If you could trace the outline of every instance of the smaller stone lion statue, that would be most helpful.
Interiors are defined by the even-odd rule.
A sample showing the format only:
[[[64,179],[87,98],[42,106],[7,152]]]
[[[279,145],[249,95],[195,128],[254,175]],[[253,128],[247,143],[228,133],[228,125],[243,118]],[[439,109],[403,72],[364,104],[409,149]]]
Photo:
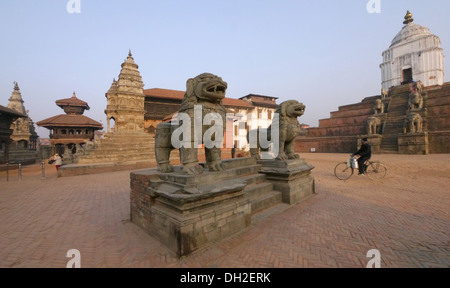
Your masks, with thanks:
[[[375,116],[372,116],[368,118],[367,123],[367,134],[370,135],[374,135],[379,134],[378,131],[379,131],[379,127],[381,124],[381,120],[380,118]]]
[[[421,110],[423,107],[423,86],[421,82],[419,81],[420,82],[416,82],[411,85],[411,93],[409,97],[408,105],[408,109],[411,110]]]
[[[419,133],[423,132],[423,119],[419,113],[411,113],[405,117],[405,121],[404,130],[405,133],[411,133],[409,134]]]
[[[376,99],[374,105],[374,109],[375,115],[379,114],[383,114],[385,109],[383,101],[380,99]]]
[[[300,158],[298,154],[295,153],[295,139],[300,134],[301,130],[300,124],[297,118],[302,116],[304,114],[306,106],[302,103],[295,100],[289,100],[280,104],[275,112],[275,116],[271,125],[265,130],[268,142],[273,144],[277,140],[278,155],[275,155],[277,160],[283,160],[296,159]],[[256,138],[256,143],[250,143],[250,155],[260,160],[260,151],[268,152],[268,148],[262,148],[260,141],[260,130],[252,130],[247,135],[247,140],[250,142]],[[253,139],[250,135],[250,133],[254,133]],[[277,131],[279,133],[271,133]]]
[[[172,142],[173,134],[179,128],[187,124],[181,122],[185,121],[190,122],[190,126],[186,127],[189,135],[183,135],[187,140],[183,140],[184,143],[180,149],[180,155],[184,173],[191,175],[195,175],[203,173],[203,168],[199,165],[197,144],[206,144],[203,138],[208,129],[214,126],[221,126],[223,132],[226,125],[226,110],[222,103],[226,93],[227,85],[221,78],[213,74],[207,73],[203,73],[194,78],[187,80],[187,89],[177,116],[179,121],[179,125],[173,125],[165,122],[161,123],[157,126],[155,137],[155,150],[156,158],[159,170],[163,173],[169,173],[174,171],[173,167],[170,163],[170,152],[175,148]],[[205,145],[205,149],[206,163],[210,171],[219,171],[226,170],[221,160],[221,152],[220,147],[215,146],[211,148]],[[209,116],[214,118],[209,125],[202,122]],[[214,135],[213,142],[216,138],[220,141],[222,135]],[[201,115],[197,115],[194,110],[200,108]],[[200,143],[195,142],[196,136],[200,138]],[[200,135],[194,135],[197,129]],[[200,119],[195,119],[199,116],[203,117]]]

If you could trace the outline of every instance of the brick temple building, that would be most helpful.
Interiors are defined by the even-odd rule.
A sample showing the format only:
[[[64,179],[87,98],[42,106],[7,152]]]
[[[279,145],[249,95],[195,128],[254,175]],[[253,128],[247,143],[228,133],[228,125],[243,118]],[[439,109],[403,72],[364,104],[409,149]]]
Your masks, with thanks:
[[[383,61],[381,65],[382,94],[365,98],[359,103],[352,104],[339,107],[338,111],[331,112],[331,118],[319,120],[319,127],[308,129],[306,136],[299,137],[296,142],[296,149],[301,152],[348,153],[355,152],[362,137],[368,137],[375,153],[425,154],[432,153],[450,153],[450,82],[444,83],[444,57],[439,38],[431,33],[429,29],[415,23],[409,10],[405,16],[403,29],[393,39],[389,48],[382,53]]]

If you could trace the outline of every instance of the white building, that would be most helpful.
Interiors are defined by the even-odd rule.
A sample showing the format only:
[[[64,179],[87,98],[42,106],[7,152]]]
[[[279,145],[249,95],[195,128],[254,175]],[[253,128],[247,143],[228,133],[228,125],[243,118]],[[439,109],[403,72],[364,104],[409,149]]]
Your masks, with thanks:
[[[444,56],[439,37],[432,34],[426,27],[413,23],[412,15],[408,10],[404,23],[405,25],[393,40],[389,49],[383,52],[383,62],[380,66],[382,75],[382,89],[387,92],[392,86],[396,86],[414,81],[421,81],[424,86],[442,85],[444,82]]]

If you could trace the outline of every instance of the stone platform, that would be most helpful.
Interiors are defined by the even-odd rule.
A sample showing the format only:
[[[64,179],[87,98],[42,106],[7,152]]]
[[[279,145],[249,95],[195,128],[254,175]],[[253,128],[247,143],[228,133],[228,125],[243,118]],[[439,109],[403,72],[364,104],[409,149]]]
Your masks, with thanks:
[[[260,172],[266,175],[268,181],[274,185],[274,189],[282,193],[282,202],[290,205],[298,203],[315,192],[315,184],[314,179],[311,175],[311,170],[315,168],[303,159],[296,159],[294,160],[281,161],[273,160],[262,160],[258,162],[262,164]]]
[[[314,194],[314,180],[309,174],[312,167],[303,160],[295,160],[276,164],[276,162],[260,164],[253,158],[237,158],[223,161],[227,169],[220,172],[210,172],[205,168],[203,174],[194,176],[182,174],[182,168],[177,166],[175,172],[166,174],[160,173],[156,169],[139,171],[131,173],[131,220],[137,225],[166,245],[179,256],[185,256],[204,246],[230,236],[243,230],[251,224],[253,215],[268,208],[282,203],[293,204],[298,203],[307,196]]]
[[[116,162],[101,163],[83,164],[70,164],[61,166],[58,172],[58,177],[65,177],[103,173],[115,172],[119,171],[132,170],[144,169],[154,167],[157,165],[155,160],[143,160],[144,161]]]

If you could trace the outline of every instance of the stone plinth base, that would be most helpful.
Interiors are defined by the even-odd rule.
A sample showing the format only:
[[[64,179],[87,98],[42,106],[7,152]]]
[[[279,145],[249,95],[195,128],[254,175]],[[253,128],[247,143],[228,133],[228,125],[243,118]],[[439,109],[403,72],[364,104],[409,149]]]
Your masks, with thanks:
[[[194,176],[182,174],[181,167],[177,167],[175,172],[166,174],[159,173],[156,169],[131,173],[131,220],[150,234],[156,237],[179,256],[185,256],[206,245],[232,235],[248,227],[251,222],[251,204],[244,191],[247,183],[238,177],[248,174],[256,173],[259,167],[254,159],[248,158],[225,161],[228,170],[220,172],[209,172],[205,169],[203,174]]]
[[[360,139],[367,138],[370,144],[372,153],[379,154],[381,149],[382,135],[375,134],[377,135],[362,135],[358,137],[357,143],[358,149],[360,148],[362,144]]]
[[[414,133],[412,134],[407,134],[399,135],[398,140],[399,154],[422,154],[426,155],[429,154],[429,141],[427,133]]]
[[[122,171],[142,169],[156,167],[157,165],[156,161],[152,160],[147,161],[140,161],[117,163],[107,163],[85,164],[70,164],[61,166],[58,172],[58,177],[64,177],[84,175]]]
[[[305,198],[315,193],[315,183],[314,179],[311,175],[311,170],[315,168],[303,159],[296,159],[294,160],[289,160],[285,161],[277,160],[260,160],[259,162],[262,166],[260,173],[265,174],[268,181],[269,181],[274,185],[274,189],[282,193],[282,202],[291,205],[301,202]]]

